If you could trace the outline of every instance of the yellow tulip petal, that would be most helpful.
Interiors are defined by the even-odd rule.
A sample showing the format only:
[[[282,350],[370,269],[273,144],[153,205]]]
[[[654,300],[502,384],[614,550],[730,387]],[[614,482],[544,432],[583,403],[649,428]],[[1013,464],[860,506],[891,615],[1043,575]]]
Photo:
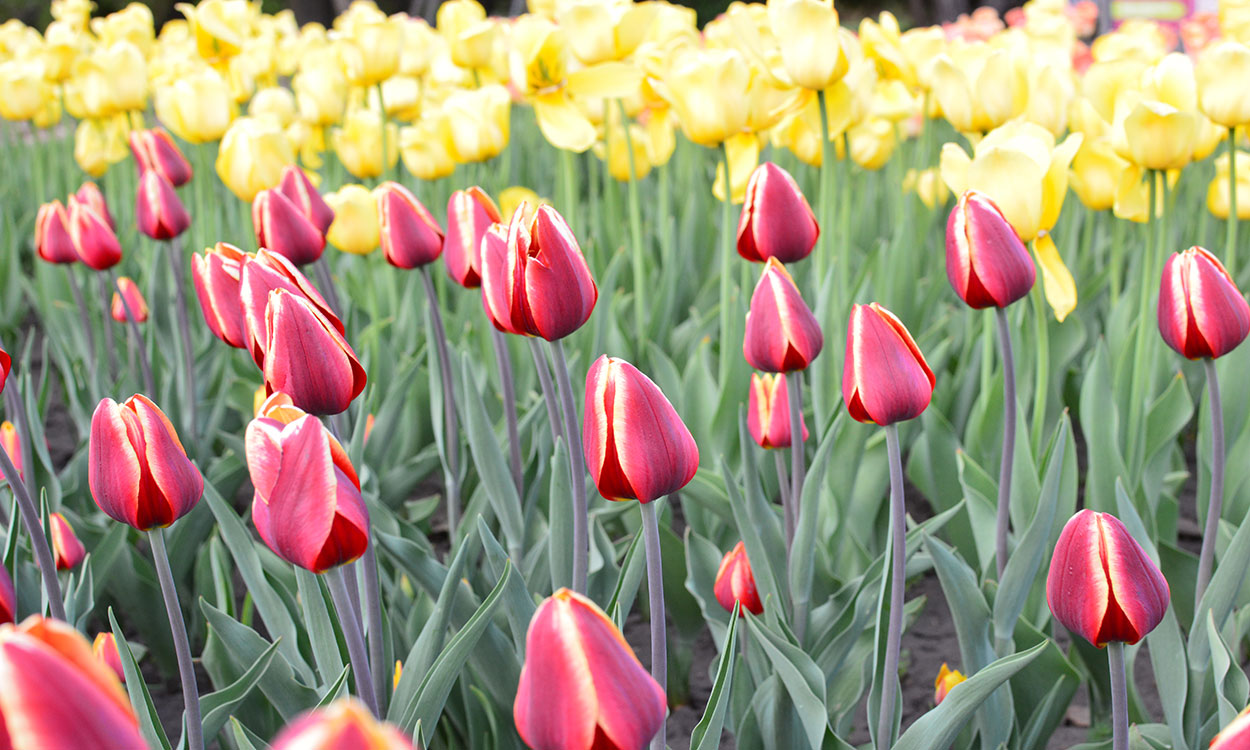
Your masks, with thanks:
[[[586,67],[568,75],[567,89],[570,95],[579,97],[596,98],[624,98],[636,94],[641,85],[643,77],[641,70],[633,65],[622,62],[606,62]]]
[[[971,160],[965,151],[954,143],[948,143],[943,146],[940,155],[939,169],[942,180],[954,195],[960,195],[968,189],[968,172],[971,164]]]
[[[580,110],[561,91],[541,95],[534,100],[533,105],[538,124],[545,138],[553,145],[561,149],[581,153],[588,149],[596,139],[596,132],[593,125]]]
[[[730,179],[733,203],[738,204],[744,203],[746,188],[751,174],[758,163],[760,152],[760,140],[755,134],[743,133],[729,137],[725,142],[730,170]],[[724,162],[718,165],[713,191],[718,200],[724,201]]]
[[[1083,140],[1083,135],[1079,133],[1072,133],[1052,151],[1050,164],[1043,181],[1043,196],[1041,226],[1043,230],[1050,230],[1057,221],[1067,193],[1068,183],[1069,167]]]
[[[1054,313],[1057,321],[1062,322],[1077,304],[1077,293],[1074,279],[1062,259],[1049,233],[1041,233],[1036,239],[1033,244],[1042,274],[1044,294]]]
[[[1044,172],[1033,158],[1020,151],[1002,147],[991,147],[980,152],[968,169],[967,187],[984,192],[996,203],[1022,240],[1027,242],[1038,235],[1042,218],[1042,197]]]

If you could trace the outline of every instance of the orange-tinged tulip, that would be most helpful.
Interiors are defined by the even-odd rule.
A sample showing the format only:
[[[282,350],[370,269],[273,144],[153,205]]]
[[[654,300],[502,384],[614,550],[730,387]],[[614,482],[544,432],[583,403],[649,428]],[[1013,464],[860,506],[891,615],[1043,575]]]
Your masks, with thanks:
[[[157,127],[149,130],[133,130],[129,135],[130,148],[141,173],[150,170],[158,171],[173,187],[179,187],[189,182],[193,175],[191,166],[167,132],[162,128]]]
[[[145,300],[137,285],[131,278],[123,276],[116,280],[125,298],[114,291],[110,307],[110,312],[113,319],[122,323],[128,323],[127,306],[133,316],[136,323],[142,323],[147,321],[149,316],[149,310]]]
[[[69,218],[64,206],[58,199],[40,206],[36,216],[35,231],[35,242],[36,250],[40,258],[49,263],[63,264],[74,263],[78,258],[69,229]]]
[[[769,258],[753,293],[746,321],[743,350],[747,362],[755,369],[767,372],[786,373],[806,369],[819,354],[823,346],[823,336],[818,322],[803,300],[792,278],[783,265],[774,258]]]
[[[815,246],[820,233],[814,214],[794,179],[788,172],[771,162],[765,162],[754,170],[748,183],[737,232],[737,250],[743,258],[756,262],[765,262],[770,257],[782,263],[792,263],[806,258]]]
[[[491,225],[502,221],[499,209],[489,195],[479,187],[474,186],[464,190],[457,190],[450,197],[447,210],[447,228],[443,243],[444,257],[449,277],[466,288],[475,288],[481,285],[481,249],[482,239]]]
[[[1231,722],[1220,731],[1213,739],[1208,750],[1243,750],[1250,745],[1250,707],[1247,707]]]
[[[413,750],[414,744],[394,726],[376,720],[362,703],[352,698],[337,700],[325,708],[314,709],[298,717],[274,738],[271,750]]]
[[[861,422],[872,422],[883,426],[918,417],[929,404],[936,379],[911,335],[894,314],[874,302],[868,305],[853,305],[849,324],[842,385],[843,397],[851,417]]]
[[[741,605],[740,616],[744,617],[746,612],[758,615],[763,613],[764,608],[759,596],[744,544],[741,540],[735,547],[724,555],[715,578],[714,594],[719,604],[727,611],[732,613],[736,602]]]
[[[98,271],[107,270],[121,261],[121,248],[117,237],[104,218],[85,203],[70,197],[68,214],[70,234],[77,257],[89,267]]]
[[[380,235],[380,244],[387,262],[398,268],[411,269],[426,265],[437,260],[443,249],[443,231],[424,205],[406,188],[397,182],[386,181],[376,189]]]
[[[15,425],[6,419],[0,426],[0,449],[3,449],[18,472],[20,478],[24,478],[23,457],[18,434]],[[0,470],[0,480],[7,479]]]
[[[935,688],[934,699],[935,705],[941,703],[945,698],[952,688],[966,680],[966,676],[957,670],[951,670],[946,663],[943,663],[935,680]]]
[[[343,336],[306,296],[282,288],[269,292],[265,313],[266,336],[263,372],[266,385],[270,392],[280,391],[290,395],[296,405],[313,414],[324,415],[342,413],[366,385],[366,374],[354,352]]]
[[[975,309],[991,307],[1005,307],[1028,294],[1035,282],[1036,272],[1031,258],[1013,228],[992,200],[977,191],[967,191],[960,198],[948,219],[946,235],[946,262],[948,279],[956,292],[964,302]]]
[[[191,219],[174,189],[173,185],[156,169],[148,169],[140,178],[136,199],[136,225],[141,232],[154,239],[167,240],[178,236],[190,226]]]
[[[324,235],[295,203],[290,200],[280,189],[273,188],[260,191],[252,202],[252,220],[258,246],[266,248],[301,266],[317,261],[323,253],[326,241]]]
[[[261,249],[252,256],[246,256],[239,261],[241,265],[239,298],[246,345],[258,366],[263,367],[268,338],[266,326],[266,310],[270,292],[276,289],[284,289],[304,296],[310,300],[318,312],[329,321],[341,335],[346,331],[342,323],[304,274],[285,258],[266,249]]]
[[[303,170],[297,165],[291,164],[284,168],[278,189],[299,208],[302,213],[324,234],[328,231],[334,219],[334,211],[326,202]]]
[[[101,632],[96,635],[92,645],[93,654],[116,675],[120,682],[125,682],[125,676],[114,634]]]
[[[791,447],[788,388],[785,376],[780,374],[763,374],[752,373],[750,387],[748,410],[748,430],[757,444],[766,449]],[[800,416],[804,442],[808,437],[808,431],[804,422]]]
[[[86,556],[86,549],[75,533],[72,527],[61,513],[52,513],[49,517],[50,529],[57,570],[69,570],[78,566]]]
[[[529,626],[526,644],[526,656],[513,709],[516,728],[526,744],[537,750],[641,750],[662,726],[666,710],[666,697],[662,688],[644,669],[614,623],[589,599],[562,587],[540,605]]]
[[[240,304],[240,277],[243,264],[247,257],[243,251],[229,243],[219,242],[215,247],[206,249],[202,255],[194,255],[192,259],[193,281],[204,319],[214,335],[231,346],[239,348],[248,348],[243,313]]]
[[[1173,254],[1165,264],[1161,282],[1157,316],[1161,335],[1169,346],[1187,359],[1218,358],[1236,348],[1250,332],[1250,306],[1221,262],[1206,249],[1195,246],[1183,252]]]
[[[0,565],[0,625],[14,622],[16,611],[16,595],[14,586],[5,566]],[[0,736],[3,736],[2,731],[0,729]]]

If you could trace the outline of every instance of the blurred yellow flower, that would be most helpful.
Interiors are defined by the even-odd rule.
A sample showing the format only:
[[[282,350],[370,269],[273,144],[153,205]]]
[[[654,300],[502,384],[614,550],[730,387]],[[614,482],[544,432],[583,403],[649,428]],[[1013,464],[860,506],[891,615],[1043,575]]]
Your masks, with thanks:
[[[914,192],[925,206],[932,210],[942,208],[950,194],[937,168],[931,168],[920,171],[913,169],[907,171],[903,181],[903,191],[909,193]]]
[[[675,59],[664,81],[662,94],[666,97],[676,112],[683,131],[690,141],[706,146],[718,146],[732,135],[742,132],[747,124],[747,103],[742,95],[749,86],[752,72],[741,54],[734,50],[713,49],[700,51],[690,51]]]
[[[1214,122],[1227,128],[1250,124],[1250,98],[1246,91],[1246,82],[1250,80],[1250,48],[1240,42],[1232,40],[1221,40],[1204,49],[1198,59],[1195,71],[1198,89],[1199,105],[1203,113]]]
[[[373,194],[364,186],[357,184],[349,184],[325,196],[325,202],[335,211],[335,218],[327,233],[327,240],[341,251],[359,255],[368,254],[378,247],[380,239],[380,228],[377,203]]]
[[[301,118],[320,126],[336,124],[343,116],[347,104],[348,82],[345,75],[338,66],[324,60],[318,63],[312,63],[301,68],[292,80],[292,86]]]
[[[1159,101],[1143,99],[1128,109],[1120,121],[1122,139],[1115,144],[1121,156],[1146,169],[1165,170],[1182,168],[1192,160],[1198,141],[1200,123],[1196,112],[1180,110],[1169,104]]]
[[[399,135],[396,123],[385,122],[385,136],[383,136],[383,119],[378,111],[370,109],[359,108],[349,111],[341,126],[331,131],[331,145],[348,172],[359,179],[377,178],[399,162]]]
[[[485,8],[475,0],[450,0],[439,5],[436,18],[436,27],[448,44],[452,62],[458,66],[469,69],[480,69],[489,67],[498,30],[494,22],[487,18]]]
[[[252,98],[248,108],[248,113],[253,116],[268,116],[274,118],[285,128],[294,122],[298,115],[297,107],[294,95],[285,87],[274,86],[259,90]]]
[[[366,87],[375,85],[389,78],[399,70],[401,46],[404,37],[402,28],[397,22],[378,12],[379,18],[362,19],[350,25],[346,42],[340,49],[347,76],[353,85]]]
[[[568,30],[571,50],[576,58],[586,65],[627,58],[644,39],[660,11],[659,4],[651,2],[636,3],[599,0],[573,0],[558,4],[555,17],[560,26]]]
[[[157,86],[154,99],[156,116],[173,134],[191,143],[203,143],[217,140],[225,134],[236,114],[236,106],[226,82],[216,70],[210,67],[203,66]]]
[[[119,41],[107,47],[97,47],[90,56],[80,58],[75,62],[71,76],[65,83],[64,93],[66,108],[73,116],[81,118],[101,118],[128,111],[145,109],[148,87],[146,63],[138,48],[126,41]]]
[[[1086,207],[1095,211],[1107,210],[1114,206],[1119,187],[1120,175],[1131,165],[1116,153],[1110,142],[1104,138],[1085,138],[1071,163],[1071,188]]]
[[[116,116],[111,118],[84,120],[79,122],[75,132],[74,157],[80,168],[92,177],[98,177],[104,174],[108,167],[125,159],[129,154],[127,142],[127,124],[125,116]]]
[[[767,0],[768,17],[772,32],[778,43],[785,72],[792,85],[811,90],[823,90],[835,83],[846,73],[848,62],[841,50],[838,15],[831,0]]]
[[[1028,103],[1028,81],[1026,68],[1017,54],[1007,49],[994,49],[984,42],[952,50],[951,56],[944,54],[938,57],[933,66],[933,93],[945,117],[957,130],[967,133],[985,132],[996,128],[1024,111]]]
[[[523,202],[526,206],[528,211],[527,218],[535,212],[540,205],[549,204],[548,200],[541,198],[535,191],[520,185],[507,187],[499,193],[498,200],[501,216],[505,222],[509,221],[512,215]]]
[[[45,100],[55,95],[50,85],[44,79],[42,66],[36,61],[10,60],[0,64],[0,116],[12,121],[22,121],[32,119],[40,110]]]
[[[1077,292],[1074,280],[1058,251],[1053,240],[1048,232],[1043,232],[1036,237],[1033,245],[1042,277],[1044,294],[1053,311],[1057,321],[1062,323],[1069,313],[1077,306]]]
[[[257,193],[278,184],[284,167],[295,162],[294,148],[278,123],[269,117],[240,117],[233,122],[222,138],[216,162],[216,170],[223,183],[242,200],[251,202]]]
[[[1207,189],[1207,206],[1211,213],[1221,219],[1227,219],[1230,211],[1229,180],[1230,156],[1226,153],[1215,159],[1215,175]],[[1250,153],[1237,149],[1235,159],[1238,201],[1237,210],[1237,218],[1241,220],[1250,220]]]
[[[632,178],[641,179],[650,173],[652,166],[649,158],[648,137],[644,129],[631,121],[624,125],[618,120],[613,121],[607,129],[607,140],[597,142],[594,146],[594,153],[600,159],[605,161],[610,175],[618,181],[625,182]],[[630,137],[626,138],[626,127]]]
[[[441,120],[441,130],[446,151],[456,162],[464,164],[485,161],[499,155],[508,144],[510,135],[510,114],[511,100],[507,89],[500,85],[490,84],[479,89],[458,91],[447,98],[442,105]]]
[[[201,0],[198,4],[178,3],[174,7],[185,16],[190,27],[200,56],[211,63],[222,61],[239,53],[259,14],[259,5],[254,6],[246,0]]]
[[[728,156],[731,196],[733,204],[744,203],[746,190],[751,175],[758,163],[761,146],[759,136],[754,133],[742,132],[730,137],[723,143]],[[725,201],[725,162],[718,163],[713,186],[713,194],[720,201]]]
[[[99,43],[109,45],[118,41],[127,41],[135,45],[145,57],[149,57],[155,44],[155,34],[153,13],[148,6],[140,2],[131,2],[123,9],[102,17],[91,19],[90,26]]]
[[[448,152],[438,131],[441,126],[438,116],[424,118],[413,125],[401,129],[399,135],[399,146],[405,168],[419,180],[434,180],[449,176],[455,172],[456,162]]]
[[[850,128],[847,133],[850,143],[850,154],[853,161],[863,169],[876,170],[882,168],[893,154],[897,143],[895,124],[886,119],[874,117],[866,120]],[[842,141],[837,141],[839,158],[844,158]]]

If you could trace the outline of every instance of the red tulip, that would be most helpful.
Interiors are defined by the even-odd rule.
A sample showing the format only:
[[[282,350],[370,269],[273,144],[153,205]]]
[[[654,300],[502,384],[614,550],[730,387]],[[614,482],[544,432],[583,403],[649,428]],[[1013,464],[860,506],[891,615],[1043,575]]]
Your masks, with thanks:
[[[346,410],[353,399],[361,393],[366,383],[366,374],[354,352],[343,336],[305,296],[282,289],[269,292],[265,315],[266,335],[263,371],[266,387],[271,392],[280,391],[288,394],[296,405],[313,414],[323,415],[340,413]]]
[[[82,562],[86,555],[85,547],[76,535],[72,527],[61,513],[53,513],[49,515],[50,529],[55,557],[57,570],[70,570]]]
[[[141,324],[149,319],[149,311],[146,301],[134,281],[128,277],[123,276],[118,278],[117,282],[124,296],[124,303],[122,296],[114,292],[111,303],[110,310],[113,319],[122,323],[129,322],[126,310],[127,305],[136,322]]]
[[[849,323],[842,386],[842,393],[850,415],[858,421],[887,425],[917,417],[928,406],[935,383],[934,375],[911,335],[896,316],[876,303],[853,306]]]
[[[12,422],[6,420],[0,424],[0,446],[6,453],[12,463],[19,473],[19,477],[24,477],[23,457],[16,428]],[[0,479],[5,479],[3,472],[0,469]]]
[[[1110,514],[1084,509],[1072,517],[1061,531],[1051,562],[1046,587],[1048,604],[1055,619],[1067,628],[1100,648],[1112,641],[1122,641],[1131,645],[1137,642],[1158,624],[1166,612],[1170,597],[1169,587],[1161,572],[1119,520]]]
[[[365,706],[353,698],[343,698],[324,708],[314,709],[298,717],[273,740],[272,750],[413,750],[414,744],[394,726],[376,720]]]
[[[274,392],[265,398],[257,412],[256,418],[264,417],[275,420],[284,425],[290,424],[308,414],[294,404],[290,396],[281,392]],[[352,483],[359,487],[360,480],[342,444],[331,434],[327,432],[332,460],[336,467],[343,472]]]
[[[103,218],[111,230],[116,230],[116,224],[101,190],[94,182],[86,181],[80,187],[73,197],[88,206]]]
[[[380,242],[385,258],[392,265],[406,270],[433,263],[442,252],[444,235],[440,226],[422,203],[406,188],[396,182],[389,181],[383,183],[377,190],[380,231]]]
[[[809,256],[818,239],[820,230],[810,206],[792,176],[784,169],[769,161],[759,165],[750,176],[737,230],[737,246],[739,254],[747,260],[761,263],[773,258],[782,263],[797,262]]]
[[[32,616],[19,625],[0,626],[0,703],[0,748],[16,750],[79,750],[105,748],[112,750],[146,750],[137,721],[124,690],[109,668],[96,659],[87,641],[69,625],[55,620]]]
[[[311,222],[323,235],[327,232],[334,219],[335,212],[324,200],[301,168],[291,163],[284,168],[278,188]]]
[[[11,356],[2,348],[0,348],[0,393],[2,393],[11,369]]]
[[[692,479],[698,468],[699,452],[691,433],[655,383],[629,363],[621,359],[602,356],[590,368],[586,380],[583,439],[583,447],[587,465],[601,495],[611,500],[634,499],[646,503],[681,489]]]
[[[92,651],[95,657],[115,674],[120,682],[125,683],[125,676],[115,638],[112,633],[105,633],[101,632],[96,635],[92,645]]]
[[[173,185],[157,170],[149,169],[141,175],[136,196],[136,224],[139,230],[151,238],[159,240],[167,240],[178,236],[188,228],[191,220],[175,191]]]
[[[747,611],[757,615],[762,614],[764,608],[755,585],[755,581],[745,549],[744,543],[740,541],[733,549],[726,553],[722,560],[715,579],[714,592],[716,599],[726,611],[732,613],[736,602],[741,604],[740,616],[744,616]]]
[[[526,221],[528,206],[524,202],[512,216],[505,244],[484,240],[482,248],[482,291],[484,304],[493,323],[501,330],[516,334],[538,336],[550,341],[561,339],[579,328],[589,317],[597,300],[598,291],[578,244],[563,217],[550,206],[542,205],[534,213],[531,221]]]
[[[160,409],[145,396],[137,393],[121,405],[107,397],[99,403],[92,419],[88,463],[90,489],[98,506],[112,518],[142,531],[169,526],[191,510],[203,495],[203,477],[189,459],[172,425]]]
[[[822,350],[823,336],[818,322],[803,300],[791,276],[775,258],[768,258],[762,275],[753,293],[746,321],[743,350],[747,362],[755,369],[767,372],[784,373],[806,369]]]
[[[785,376],[777,374],[766,374],[762,376],[752,373],[748,409],[748,429],[752,437],[761,447],[766,449],[790,447],[791,441],[788,388]],[[808,430],[800,414],[800,421],[804,442],[808,437]]]
[[[64,264],[75,263],[78,259],[69,230],[69,217],[63,205],[58,199],[41,205],[37,213],[35,228],[35,245],[39,257],[48,263]]]
[[[149,170],[158,171],[173,187],[180,187],[190,181],[193,175],[192,167],[167,132],[163,128],[157,127],[152,129],[131,131],[129,135],[129,145],[141,174]]]
[[[214,335],[231,346],[246,349],[248,345],[240,296],[240,288],[242,268],[248,257],[241,249],[224,242],[218,242],[215,247],[205,250],[203,255],[193,255],[192,262],[194,286],[205,321]]]
[[[1231,722],[1220,731],[1213,739],[1208,750],[1246,750],[1250,745],[1250,707],[1247,707]]]
[[[246,458],[255,492],[252,508],[253,520],[262,539],[278,556],[299,567],[318,573],[355,560],[365,552],[369,542],[369,517],[357,483],[336,458],[328,432],[314,416],[305,415],[288,424],[270,417],[258,417],[248,425],[245,438]]]
[[[644,669],[616,626],[590,599],[562,587],[540,605],[528,628],[526,654],[514,705],[514,722],[523,741],[534,750],[641,750],[658,731],[666,714],[666,697],[662,688]]]
[[[474,186],[464,190],[457,190],[450,197],[447,210],[447,229],[443,245],[448,275],[457,283],[467,288],[474,288],[481,285],[481,240],[491,225],[502,221],[498,208],[489,195],[479,187]]]
[[[321,257],[325,247],[325,236],[303,213],[293,202],[277,189],[267,189],[258,193],[252,202],[252,218],[257,245],[283,256],[299,267],[314,262]]]
[[[1036,273],[1032,259],[1013,228],[992,200],[977,191],[966,191],[960,198],[949,216],[946,233],[946,263],[948,279],[955,291],[964,302],[973,308],[1004,307],[1028,294],[1034,284]]]
[[[1158,308],[1158,324],[1162,337],[1169,346],[1187,359],[1218,358],[1236,348],[1250,332],[1250,306],[1221,262],[1207,250],[1195,246],[1181,253],[1175,253],[1166,262],[1162,276]]]
[[[270,292],[276,289],[283,289],[305,297],[339,334],[344,334],[344,326],[312,284],[289,260],[278,254],[263,248],[242,261],[241,282],[239,297],[247,346],[258,366],[263,367],[264,353],[267,347],[266,312]]]
[[[16,613],[16,592],[12,581],[4,565],[0,565],[0,625],[14,622]],[[3,737],[3,729],[0,729],[0,737]]]
[[[105,218],[88,204],[71,197],[68,206],[69,229],[72,242],[78,258],[89,267],[98,271],[106,270],[120,262],[122,253],[120,244],[113,230]]]

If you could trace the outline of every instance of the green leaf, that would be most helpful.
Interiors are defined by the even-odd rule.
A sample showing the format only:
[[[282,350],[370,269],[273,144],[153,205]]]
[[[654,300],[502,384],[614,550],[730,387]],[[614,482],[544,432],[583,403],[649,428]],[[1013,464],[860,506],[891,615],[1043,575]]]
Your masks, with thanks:
[[[506,592],[505,612],[518,652],[523,653],[529,624],[536,609],[534,598],[527,590],[523,579],[513,560],[507,556],[483,518],[479,515],[477,522],[479,537],[482,542],[491,576],[498,580],[503,576],[506,568],[511,568],[514,574],[510,579],[509,587]]]
[[[800,612],[806,618],[811,595],[820,499],[833,450],[835,438],[842,426],[845,412],[839,412],[822,435],[803,487],[799,504],[796,528],[790,555],[788,577],[790,595],[794,602],[796,617]],[[801,632],[806,632],[806,622],[797,622],[793,624]]]
[[[242,674],[268,651],[270,643],[257,633],[201,599],[200,606],[208,622],[209,631],[222,641],[224,652],[235,670]],[[283,655],[281,644],[275,640],[278,650],[278,656],[263,673],[259,681],[259,686],[265,696],[284,719],[288,720],[315,704],[318,699],[317,693],[297,680],[295,673]]]
[[[277,653],[278,643],[276,642],[265,650],[252,666],[232,684],[200,698],[200,706],[203,719],[203,737],[208,738],[214,737],[224,726],[232,713],[248,696],[269,668]],[[186,743],[180,743],[180,747]]]
[[[321,584],[320,577],[306,570],[296,567],[295,574],[300,602],[320,680],[319,685],[323,687],[329,684],[333,677],[343,671],[344,666],[338,640],[332,619]]]
[[[764,624],[761,618],[749,614],[746,618],[754,643],[762,647],[791,699],[797,712],[810,748],[820,750],[828,724],[825,702],[825,676],[810,657],[786,637],[775,632]]]
[[[237,746],[238,750],[268,750],[269,745],[239,722],[235,717],[229,719],[232,737]]]
[[[692,731],[689,746],[692,750],[717,750],[721,745],[721,736],[727,710],[730,687],[732,683],[736,653],[736,630],[740,617],[740,604],[736,602],[722,647],[716,674],[703,716]]]
[[[149,747],[159,747],[165,750],[171,750],[171,745],[162,726],[149,692],[129,645],[110,607],[108,611],[109,622],[117,646],[125,677],[125,686],[132,706],[139,721],[140,731]]]
[[[563,436],[558,436],[555,441],[550,466],[548,529],[548,553],[552,590],[572,586],[572,518],[574,511],[570,480],[569,459]]]
[[[469,362],[465,360],[463,364],[463,398],[466,435],[475,465],[493,509],[503,528],[504,535],[514,558],[520,559],[520,552],[524,544],[524,522],[522,518],[520,502],[511,474],[494,431],[488,418]]]
[[[1236,717],[1247,703],[1247,699],[1250,694],[1250,686],[1245,675],[1226,642],[1215,626],[1212,613],[1208,611],[1206,626],[1211,647],[1211,673],[1217,698],[1219,725],[1226,726]]]

